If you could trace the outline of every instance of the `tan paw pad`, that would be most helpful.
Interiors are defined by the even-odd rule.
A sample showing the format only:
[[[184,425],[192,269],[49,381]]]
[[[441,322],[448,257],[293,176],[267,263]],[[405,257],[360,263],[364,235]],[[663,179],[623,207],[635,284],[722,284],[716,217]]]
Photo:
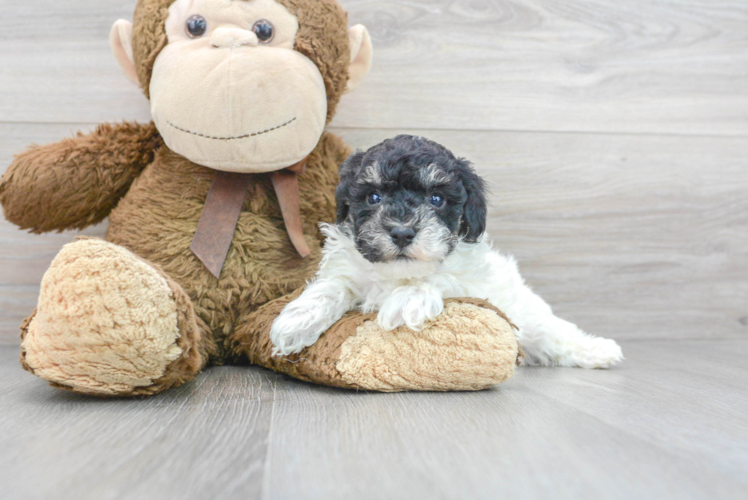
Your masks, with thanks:
[[[176,344],[178,336],[177,311],[174,295],[167,282],[153,267],[122,247],[97,239],[82,239],[64,246],[43,278],[36,316],[30,322],[22,347],[25,362],[35,374],[48,381],[88,393],[111,395],[129,392],[132,388],[148,386],[163,375],[168,365],[179,357],[182,351]]]
[[[388,392],[411,390],[435,391],[478,390],[494,386],[503,382],[513,375],[518,353],[518,344],[512,326],[493,310],[469,303],[453,302],[446,304],[444,312],[417,333],[403,326],[391,332],[383,331],[375,321],[367,321],[358,327],[357,333],[346,340],[341,347],[341,355],[336,367],[346,382],[364,389]]]

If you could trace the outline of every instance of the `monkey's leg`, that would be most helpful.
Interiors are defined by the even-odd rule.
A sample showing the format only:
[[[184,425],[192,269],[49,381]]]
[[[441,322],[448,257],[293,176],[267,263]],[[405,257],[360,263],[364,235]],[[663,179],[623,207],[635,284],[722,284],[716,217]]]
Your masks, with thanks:
[[[404,327],[388,332],[378,327],[376,314],[350,313],[323,334],[316,343],[299,354],[285,357],[272,357],[273,346],[269,336],[271,324],[287,303],[299,295],[298,291],[294,294],[269,302],[250,314],[240,323],[231,339],[232,353],[238,361],[242,359],[309,382],[345,388],[392,392],[412,390],[429,391],[480,390],[497,385],[512,376],[520,352],[512,325],[497,309],[484,301],[472,299],[454,299],[445,301],[445,311],[434,320],[426,323],[421,331],[415,332]]]
[[[190,300],[182,288],[156,267],[122,247],[99,239],[87,238],[65,245],[43,277],[37,310],[22,326],[22,341],[21,361],[25,368],[56,386],[78,392],[102,396],[147,396],[177,386],[195,377],[207,361],[206,337],[199,327]]]

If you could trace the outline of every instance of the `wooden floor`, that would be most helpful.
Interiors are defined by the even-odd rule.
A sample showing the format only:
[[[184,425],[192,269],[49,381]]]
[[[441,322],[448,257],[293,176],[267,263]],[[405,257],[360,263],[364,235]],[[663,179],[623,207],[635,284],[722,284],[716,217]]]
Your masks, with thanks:
[[[503,387],[476,394],[359,394],[314,387],[255,368],[213,368],[190,385],[147,401],[101,401],[59,392],[21,370],[17,362],[18,324],[34,307],[41,277],[59,248],[78,233],[33,236],[0,221],[0,499],[237,498],[748,498],[748,93],[748,3],[744,0],[342,0],[352,23],[367,24],[375,45],[375,64],[366,83],[343,100],[331,128],[353,146],[365,148],[401,132],[431,137],[473,161],[492,188],[489,230],[499,247],[516,256],[529,283],[563,316],[595,334],[620,340],[628,360],[610,371],[524,368]],[[105,121],[150,120],[147,100],[120,74],[107,45],[109,27],[118,18],[131,18],[135,0],[29,0],[5,3],[0,45],[0,173],[27,144],[52,142]],[[106,222],[83,233],[103,236]]]
[[[393,395],[333,390],[298,382],[259,368],[226,367],[210,369],[194,383],[150,400],[105,401],[57,391],[17,368],[15,348],[0,348],[0,481],[3,498],[107,499],[308,498],[341,499],[567,498],[572,499],[729,499],[745,499],[748,488],[748,394],[746,390],[748,343],[740,340],[692,341],[634,341],[622,343],[629,359],[621,368],[607,371],[525,368],[502,387],[478,393]]]

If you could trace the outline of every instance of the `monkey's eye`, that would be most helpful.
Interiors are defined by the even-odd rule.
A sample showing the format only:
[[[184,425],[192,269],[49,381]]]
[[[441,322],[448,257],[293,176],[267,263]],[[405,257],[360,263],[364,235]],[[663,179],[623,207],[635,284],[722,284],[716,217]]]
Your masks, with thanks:
[[[192,15],[186,22],[186,32],[190,38],[197,38],[201,37],[206,34],[207,28],[207,20],[203,16],[197,15]]]
[[[382,202],[382,196],[378,193],[374,192],[376,193],[372,193],[368,196],[367,200],[370,205],[376,205]]]
[[[430,198],[430,203],[434,206],[438,208],[440,208],[444,206],[445,202],[444,198],[442,196],[436,195],[432,195]]]
[[[275,34],[275,30],[272,24],[268,21],[263,19],[258,21],[253,25],[252,30],[257,36],[261,43],[269,43],[274,38]]]

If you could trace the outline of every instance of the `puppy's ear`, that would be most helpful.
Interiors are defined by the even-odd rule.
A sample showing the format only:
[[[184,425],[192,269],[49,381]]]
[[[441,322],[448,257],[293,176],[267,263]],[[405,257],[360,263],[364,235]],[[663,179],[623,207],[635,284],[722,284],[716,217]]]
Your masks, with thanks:
[[[336,224],[342,224],[348,216],[350,205],[350,194],[352,185],[355,181],[355,177],[361,166],[365,155],[364,151],[358,151],[347,158],[339,167],[339,171],[340,181],[336,189],[337,211]]]
[[[486,185],[484,180],[476,174],[471,164],[465,160],[460,160],[459,170],[463,185],[467,193],[467,200],[465,204],[461,222],[459,234],[463,237],[466,242],[474,243],[486,230],[487,207],[486,192]]]

